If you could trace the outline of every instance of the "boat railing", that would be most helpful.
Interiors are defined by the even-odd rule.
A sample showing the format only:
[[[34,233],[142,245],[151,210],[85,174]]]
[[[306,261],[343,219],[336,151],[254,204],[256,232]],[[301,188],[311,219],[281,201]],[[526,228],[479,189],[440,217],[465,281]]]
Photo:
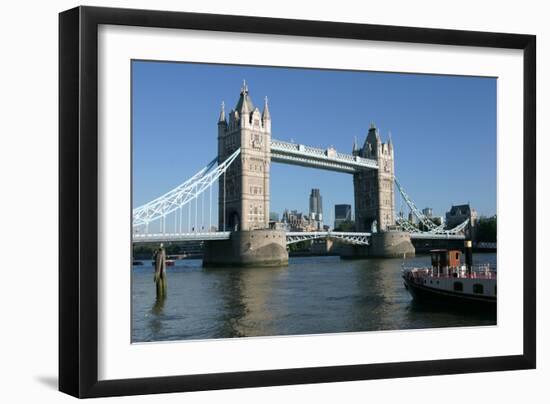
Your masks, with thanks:
[[[408,276],[413,278],[434,277],[449,277],[462,278],[485,279],[496,279],[497,273],[496,266],[491,264],[478,264],[474,265],[473,264],[470,272],[464,264],[459,267],[446,267],[442,268],[438,271],[437,267],[412,267],[402,266],[402,272]]]
[[[496,266],[495,265],[487,264],[480,264],[476,265],[472,265],[471,277],[473,278],[480,277],[487,278],[491,279],[496,278],[497,274]]]

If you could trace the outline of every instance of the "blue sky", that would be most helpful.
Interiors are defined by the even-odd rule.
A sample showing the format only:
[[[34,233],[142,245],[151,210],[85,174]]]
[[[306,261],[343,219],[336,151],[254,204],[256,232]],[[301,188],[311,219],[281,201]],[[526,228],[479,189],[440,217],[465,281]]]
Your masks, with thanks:
[[[334,146],[338,151],[351,153],[354,136],[362,145],[371,122],[376,124],[385,142],[390,131],[394,142],[396,176],[419,207],[432,207],[436,215],[442,215],[454,204],[470,202],[483,216],[496,214],[496,78],[490,78],[282,68],[134,61],[132,65],[133,139],[133,189],[134,207],[154,198],[176,186],[191,176],[216,156],[217,118],[223,100],[228,112],[237,102],[242,81],[246,79],[253,102],[262,109],[264,96],[269,98],[273,138],[322,147]],[[273,163],[271,175],[271,210],[280,213],[286,208],[307,211],[310,188],[321,188],[326,222],[332,222],[335,203],[353,203],[352,175]],[[408,210],[396,193],[396,209]]]

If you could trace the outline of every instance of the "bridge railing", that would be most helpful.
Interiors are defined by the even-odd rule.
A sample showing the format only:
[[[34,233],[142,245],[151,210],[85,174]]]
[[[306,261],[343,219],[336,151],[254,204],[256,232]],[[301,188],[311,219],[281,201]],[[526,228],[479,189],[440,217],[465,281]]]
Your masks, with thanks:
[[[297,243],[299,242],[325,238],[328,239],[339,239],[352,244],[363,245],[369,245],[369,239],[372,233],[352,232],[334,232],[328,231],[326,232],[287,232],[286,235],[287,241],[287,245]]]
[[[225,232],[200,232],[178,233],[137,233],[133,234],[132,242],[137,243],[148,243],[171,242],[197,241],[220,240],[225,240],[230,238],[231,232],[227,231]]]

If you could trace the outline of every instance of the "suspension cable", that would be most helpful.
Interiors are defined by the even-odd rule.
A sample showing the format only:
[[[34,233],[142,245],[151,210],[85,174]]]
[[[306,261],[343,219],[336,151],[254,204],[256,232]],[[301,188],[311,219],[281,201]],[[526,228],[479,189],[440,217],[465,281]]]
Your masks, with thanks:
[[[211,187],[220,176],[224,174],[240,153],[240,149],[237,149],[224,161],[216,165],[217,158],[213,160],[204,168],[180,185],[161,196],[143,205],[133,209],[133,215],[132,226],[135,228],[144,224],[160,219],[173,212],[182,206],[188,204],[192,201],[200,196],[206,189]]]

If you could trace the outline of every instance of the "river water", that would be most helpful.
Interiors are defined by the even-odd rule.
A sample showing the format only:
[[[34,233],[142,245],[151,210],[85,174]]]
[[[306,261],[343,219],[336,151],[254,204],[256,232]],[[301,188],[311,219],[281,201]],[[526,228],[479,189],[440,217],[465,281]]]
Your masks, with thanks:
[[[496,313],[466,311],[413,302],[401,279],[401,259],[342,260],[338,257],[291,257],[288,267],[266,268],[202,268],[200,260],[180,260],[173,266],[167,268],[168,294],[164,301],[156,301],[151,261],[144,261],[144,266],[134,266],[132,276],[132,341],[136,342],[307,334],[468,326],[496,325]],[[474,254],[474,264],[491,263],[496,265],[496,253]],[[429,255],[406,260],[408,265],[429,265]]]

